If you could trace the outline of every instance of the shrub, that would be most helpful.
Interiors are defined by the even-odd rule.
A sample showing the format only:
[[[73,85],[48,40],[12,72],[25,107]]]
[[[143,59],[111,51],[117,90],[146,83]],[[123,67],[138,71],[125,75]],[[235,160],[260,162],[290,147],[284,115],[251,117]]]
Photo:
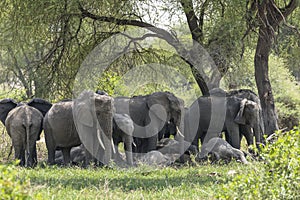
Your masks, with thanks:
[[[1,199],[26,199],[30,197],[29,192],[29,188],[30,184],[28,179],[18,177],[18,172],[16,167],[14,166],[0,165],[0,195]]]
[[[224,199],[299,199],[300,197],[299,190],[300,192],[300,126],[286,133],[278,132],[278,136],[277,141],[271,144],[267,144],[262,150],[261,156],[264,161],[263,165],[256,165],[250,170],[246,172],[242,172],[223,186],[221,190],[217,193],[217,198]]]

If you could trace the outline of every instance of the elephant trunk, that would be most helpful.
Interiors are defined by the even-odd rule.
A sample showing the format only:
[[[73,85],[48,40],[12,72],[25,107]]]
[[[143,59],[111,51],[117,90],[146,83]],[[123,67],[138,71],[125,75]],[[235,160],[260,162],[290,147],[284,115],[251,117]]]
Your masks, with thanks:
[[[263,132],[263,128],[262,123],[264,123],[259,120],[261,119],[257,119],[257,121],[256,123],[253,127],[254,134],[256,142],[256,146],[259,150],[259,146],[262,142],[263,141],[262,136]]]

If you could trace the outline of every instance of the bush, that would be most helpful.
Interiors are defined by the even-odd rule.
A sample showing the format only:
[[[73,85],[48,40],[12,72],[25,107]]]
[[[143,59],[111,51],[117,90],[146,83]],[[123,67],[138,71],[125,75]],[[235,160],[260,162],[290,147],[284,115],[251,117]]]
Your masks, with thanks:
[[[252,170],[245,172],[238,175],[227,183],[222,188],[217,194],[217,198],[224,199],[300,199],[299,190],[300,192],[300,126],[286,133],[278,132],[278,136],[277,141],[271,144],[267,144],[265,148],[263,148],[261,156],[265,164],[253,166]]]
[[[30,184],[28,179],[18,177],[18,172],[16,167],[12,166],[0,165],[0,195],[1,199],[26,199],[30,197],[29,192],[29,188]]]

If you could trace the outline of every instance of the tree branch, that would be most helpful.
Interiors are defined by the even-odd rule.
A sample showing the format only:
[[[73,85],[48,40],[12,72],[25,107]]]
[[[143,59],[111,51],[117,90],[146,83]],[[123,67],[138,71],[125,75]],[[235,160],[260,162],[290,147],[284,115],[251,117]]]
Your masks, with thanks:
[[[208,87],[206,82],[208,79],[204,73],[197,72],[196,63],[192,63],[192,57],[190,53],[177,38],[167,31],[161,28],[159,28],[151,24],[141,21],[133,19],[122,19],[114,17],[103,16],[99,16],[91,13],[82,7],[80,3],[78,5],[81,13],[81,17],[85,18],[89,18],[97,21],[113,23],[119,25],[126,26],[126,25],[144,28],[156,34],[150,36],[154,36],[160,38],[164,40],[175,49],[180,56],[190,67],[203,94],[208,94]],[[192,32],[192,36],[194,33],[194,37],[198,38],[193,40],[199,42],[199,35],[198,31],[200,30],[196,22],[196,30]],[[188,19],[192,19],[194,24],[197,19],[194,12],[192,12],[193,17]],[[148,37],[151,35],[145,35]],[[195,36],[195,32],[197,32]]]
[[[193,4],[192,0],[181,0],[180,2],[182,6],[187,19],[188,24],[193,40],[201,44],[202,44],[203,40],[203,32],[201,28],[199,27],[198,20],[198,19],[194,11]],[[199,18],[203,21],[199,21],[202,25],[203,27],[203,22],[204,9],[206,2],[206,0],[201,10],[201,17],[203,18]]]

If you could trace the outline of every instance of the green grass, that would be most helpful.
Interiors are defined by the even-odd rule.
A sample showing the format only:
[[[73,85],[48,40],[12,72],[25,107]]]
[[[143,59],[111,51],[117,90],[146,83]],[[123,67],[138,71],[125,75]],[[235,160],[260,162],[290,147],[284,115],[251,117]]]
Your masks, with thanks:
[[[34,169],[30,169],[18,168],[20,177],[29,177],[31,186],[31,193],[35,198],[40,197],[43,199],[135,199],[212,199],[217,190],[226,182],[234,176],[228,174],[228,171],[234,169],[238,174],[253,166],[251,165],[246,166],[239,163],[232,163],[228,165],[205,165],[176,167],[156,168],[146,166],[142,166],[137,168],[127,169],[90,168],[86,169],[71,167],[67,168],[55,167],[38,167]]]
[[[205,165],[157,168],[146,166],[128,169],[121,169],[95,168],[91,167],[86,169],[75,167],[66,167],[44,166],[43,162],[47,159],[45,145],[42,141],[37,144],[39,162],[38,168],[29,169],[17,167],[17,174],[20,179],[30,179],[30,185],[28,193],[34,199],[61,199],[65,200],[72,199],[214,199],[214,196],[228,180],[234,177],[228,174],[228,170],[234,170],[240,173],[258,164],[255,164],[246,166],[239,163],[232,162],[228,165]],[[0,148],[1,153],[0,158],[0,163],[8,165],[13,162],[14,152],[8,159],[8,154],[11,143],[7,133],[0,127],[2,134]]]

